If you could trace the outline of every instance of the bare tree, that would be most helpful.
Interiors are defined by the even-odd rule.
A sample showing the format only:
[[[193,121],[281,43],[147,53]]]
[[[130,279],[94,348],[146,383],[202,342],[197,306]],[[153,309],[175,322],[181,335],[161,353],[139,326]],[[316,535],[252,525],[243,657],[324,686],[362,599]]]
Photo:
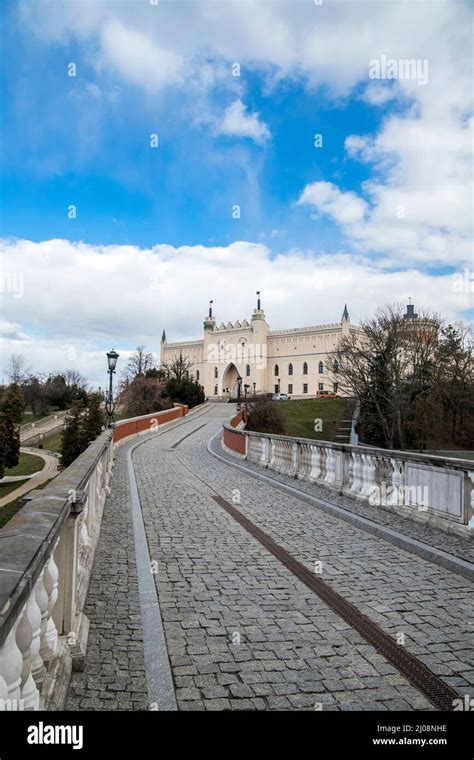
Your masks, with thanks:
[[[11,356],[9,364],[9,377],[11,382],[20,385],[27,379],[27,377],[31,370],[27,365],[26,359],[23,355],[14,353]]]
[[[415,404],[420,404],[420,399],[429,397],[435,382],[435,353],[438,343],[441,321],[437,315],[427,312],[419,315],[416,320],[407,320],[399,305],[381,308],[373,318],[362,322],[360,331],[354,330],[342,338],[337,349],[331,354],[330,363],[337,362],[340,389],[350,396],[357,398],[361,405],[361,420],[368,442],[390,448],[405,448],[408,421],[414,413]]]
[[[65,382],[68,387],[74,386],[79,389],[87,389],[87,381],[85,377],[77,370],[73,369],[68,369],[61,373],[64,378]]]
[[[146,374],[146,372],[154,367],[155,361],[152,353],[145,350],[145,346],[142,345],[137,347],[135,351],[129,359],[127,365],[122,374],[122,382],[126,381],[130,382],[134,380],[135,377]]]
[[[180,351],[179,355],[174,358],[169,364],[163,363],[161,369],[167,379],[173,378],[174,379],[181,380],[190,377],[193,364],[187,357],[183,356],[182,352]]]

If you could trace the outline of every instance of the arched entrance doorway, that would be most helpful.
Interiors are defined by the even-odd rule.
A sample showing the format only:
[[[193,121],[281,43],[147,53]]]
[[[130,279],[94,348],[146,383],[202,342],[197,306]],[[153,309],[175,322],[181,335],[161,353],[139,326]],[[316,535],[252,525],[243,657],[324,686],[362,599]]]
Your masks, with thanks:
[[[226,397],[237,398],[237,392],[238,386],[237,379],[239,375],[238,371],[235,365],[231,362],[226,369],[223,375],[222,382],[222,395]]]

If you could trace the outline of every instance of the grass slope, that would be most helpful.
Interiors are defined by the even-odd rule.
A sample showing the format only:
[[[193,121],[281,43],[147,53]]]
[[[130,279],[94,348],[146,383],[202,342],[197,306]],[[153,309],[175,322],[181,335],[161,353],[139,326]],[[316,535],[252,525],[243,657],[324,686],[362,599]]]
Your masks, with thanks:
[[[0,509],[0,529],[18,512],[20,502],[23,496],[16,498]],[[16,490],[22,483],[19,480],[16,484],[10,484],[0,485],[0,497],[6,496],[12,489],[11,488],[7,491],[1,490],[9,486],[14,486]],[[38,486],[35,490],[40,490],[46,487],[53,479],[53,478]]]
[[[14,476],[29,475],[40,471],[43,469],[44,463],[43,459],[35,455],[20,452],[18,464],[14,467],[9,469],[6,469],[4,475],[7,476]]]
[[[331,441],[336,423],[344,414],[347,401],[342,398],[336,398],[322,400],[318,399],[298,400],[291,400],[287,402],[278,402],[286,418],[287,432],[289,436]],[[315,432],[315,419],[322,419],[322,431]]]

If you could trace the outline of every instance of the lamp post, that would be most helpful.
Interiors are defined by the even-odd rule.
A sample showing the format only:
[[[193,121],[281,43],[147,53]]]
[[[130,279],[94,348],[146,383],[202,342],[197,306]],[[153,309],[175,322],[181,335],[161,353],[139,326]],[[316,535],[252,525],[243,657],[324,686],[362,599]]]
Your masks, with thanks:
[[[108,396],[106,396],[105,404],[107,417],[107,428],[113,428],[113,415],[115,407],[115,403],[113,399],[112,384],[116,366],[119,355],[113,348],[111,351],[107,352],[108,369],[109,377],[109,389]]]
[[[241,394],[242,378],[239,374],[237,377],[237,408],[240,409],[241,401]]]
[[[256,382],[253,382],[253,395],[256,396]]]

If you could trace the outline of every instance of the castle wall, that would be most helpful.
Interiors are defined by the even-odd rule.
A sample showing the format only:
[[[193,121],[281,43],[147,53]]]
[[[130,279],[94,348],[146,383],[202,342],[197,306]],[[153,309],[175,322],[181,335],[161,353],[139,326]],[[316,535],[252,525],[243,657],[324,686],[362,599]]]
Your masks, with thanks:
[[[161,342],[161,362],[168,364],[182,352],[192,363],[192,373],[204,387],[206,395],[210,398],[225,398],[235,387],[238,373],[242,378],[242,396],[245,383],[249,386],[248,392],[275,392],[277,388],[295,398],[314,398],[318,392],[325,391],[341,393],[340,387],[334,385],[338,380],[337,375],[328,364],[328,355],[335,350],[342,336],[357,328],[351,327],[348,319],[344,319],[339,323],[276,331],[270,331],[263,311],[256,308],[250,321],[244,320],[240,322],[217,325],[213,317],[207,318],[204,324],[204,337],[202,341],[189,341],[178,343]]]

